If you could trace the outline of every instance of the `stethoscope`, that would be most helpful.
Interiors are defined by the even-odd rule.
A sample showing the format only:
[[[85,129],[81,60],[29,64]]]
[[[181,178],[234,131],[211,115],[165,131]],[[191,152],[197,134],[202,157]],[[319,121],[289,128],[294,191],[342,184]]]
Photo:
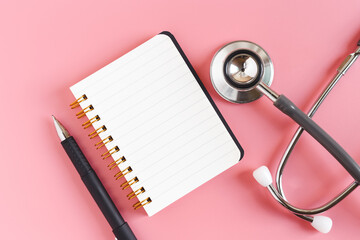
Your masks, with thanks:
[[[271,100],[276,107],[291,118],[300,125],[290,142],[278,166],[276,176],[276,188],[272,183],[272,178],[269,170],[266,166],[262,166],[254,171],[253,175],[257,182],[268,189],[272,196],[283,206],[292,212],[297,216],[311,223],[314,228],[321,232],[326,233],[330,231],[332,226],[332,221],[329,217],[323,216],[312,216],[321,213],[333,207],[353,191],[360,184],[360,167],[341,146],[320,127],[314,122],[311,118],[337,82],[346,72],[359,56],[360,52],[360,41],[358,42],[356,51],[352,53],[346,58],[338,69],[338,72],[317,100],[307,115],[301,111],[298,107],[283,95],[279,95],[269,87],[272,83],[274,70],[272,62],[268,54],[257,44],[247,41],[236,41],[228,44],[221,48],[214,56],[211,64],[210,75],[212,83],[216,91],[225,99],[231,102],[238,103],[247,103],[255,100],[264,95]],[[295,206],[289,203],[286,198],[282,186],[282,173],[289,157],[295,145],[303,132],[303,130],[307,131],[310,135],[318,141],[346,170],[354,179],[354,182],[349,185],[346,189],[330,201],[319,207],[311,209],[303,209]]]

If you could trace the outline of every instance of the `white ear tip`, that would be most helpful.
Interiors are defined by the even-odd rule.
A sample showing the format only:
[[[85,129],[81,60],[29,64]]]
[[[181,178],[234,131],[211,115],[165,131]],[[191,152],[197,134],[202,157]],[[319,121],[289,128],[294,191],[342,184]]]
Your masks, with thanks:
[[[314,216],[313,221],[311,224],[315,229],[322,233],[326,233],[330,232],[330,231],[332,227],[332,219],[328,217],[324,216]]]
[[[272,179],[271,174],[269,170],[266,166],[262,166],[258,168],[253,172],[253,177],[254,177],[256,181],[264,187],[266,187],[270,185],[272,183]]]

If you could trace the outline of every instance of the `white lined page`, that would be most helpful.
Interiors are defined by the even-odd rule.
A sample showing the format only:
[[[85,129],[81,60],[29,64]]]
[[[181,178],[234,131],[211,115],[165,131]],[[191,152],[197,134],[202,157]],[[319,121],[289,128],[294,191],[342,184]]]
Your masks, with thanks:
[[[133,50],[71,87],[74,96],[78,98],[85,94],[89,98],[80,104],[83,109],[92,103],[94,110],[86,114],[89,119],[99,114],[101,119],[93,124],[95,129],[105,124],[107,131],[99,135],[102,140],[111,135],[115,140],[106,145],[107,149],[118,146],[121,150],[113,155],[113,159],[117,159],[124,155],[127,161],[119,165],[120,170],[125,170],[129,165],[134,170],[125,176],[127,181],[137,176],[139,181],[131,186],[134,191],[144,186],[146,191],[137,197],[141,201],[151,197],[152,202],[144,206],[145,211],[151,216],[173,202],[230,167],[239,161],[241,154],[239,149],[219,117],[176,47],[170,37],[164,34],[159,34]]]

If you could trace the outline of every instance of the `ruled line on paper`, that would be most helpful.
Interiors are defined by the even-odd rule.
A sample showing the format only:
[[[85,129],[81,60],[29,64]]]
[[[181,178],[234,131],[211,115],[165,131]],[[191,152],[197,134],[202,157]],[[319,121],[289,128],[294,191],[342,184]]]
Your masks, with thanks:
[[[172,139],[169,139],[161,145],[157,145],[155,149],[152,150],[152,152],[146,154],[146,159],[152,158],[151,157],[151,155],[162,149],[168,145],[173,141],[178,139],[179,137],[178,135],[174,135]],[[190,144],[192,140],[199,137],[204,134],[206,134],[206,131],[205,131],[203,132],[202,132],[198,135],[195,136],[191,139],[185,139],[187,140],[185,144],[181,145],[177,150],[178,151],[180,151],[185,145]],[[183,132],[182,131],[182,135],[190,131],[193,131],[199,125],[204,123],[204,122],[212,120],[211,118],[208,119],[196,125],[192,125],[192,127],[187,129],[187,131]],[[151,164],[155,164],[162,159],[166,158],[168,156],[163,156],[163,157],[154,162],[151,162]],[[211,127],[206,130],[209,131],[213,128],[217,126],[217,124]],[[143,144],[143,146],[138,148],[138,152],[141,152],[141,150],[144,146]],[[139,164],[144,161],[146,161],[144,158],[142,161],[138,161]],[[143,165],[143,168],[146,168],[147,166],[148,165]],[[159,138],[162,136],[158,136],[155,138]],[[137,152],[136,149],[135,152]]]
[[[130,106],[126,109],[121,109],[119,113],[112,118],[112,122],[117,122],[116,120],[119,118],[121,118],[123,114],[127,111],[127,109],[132,108],[136,108],[138,104],[147,101],[145,100],[151,96],[146,96],[142,98],[141,98]],[[166,100],[170,94],[173,94],[178,91],[182,89],[183,88],[187,87],[192,82],[188,82],[188,83],[179,88],[173,88],[172,91],[167,91],[168,95],[167,95],[166,95],[159,99],[155,102],[152,102],[152,105],[155,105],[162,101]],[[115,128],[119,127],[119,125],[116,125]],[[175,82],[171,82],[169,84],[173,83]],[[158,91],[153,91],[156,92]]]
[[[197,101],[196,103],[189,107],[185,107],[172,115],[168,115],[168,118],[162,118],[162,120],[160,121],[158,121],[157,125],[153,125],[152,128],[145,132],[142,132],[142,138],[150,132],[154,131],[163,124],[169,121],[178,116],[178,114],[181,114],[186,111],[190,109],[189,108],[195,107],[197,104],[201,103],[201,101]],[[134,130],[139,126],[135,126],[134,128],[127,130],[129,131],[121,134],[124,138],[125,138],[129,136],[132,132]],[[159,116],[157,115],[153,116],[146,116],[146,118],[143,118],[145,122],[148,121],[152,120],[157,117]],[[176,107],[176,105],[174,106],[175,105],[171,106],[168,106],[168,107],[164,109],[163,114],[170,108]],[[188,95],[183,98],[182,100],[186,99],[188,97],[192,96],[192,94],[196,91],[192,92]],[[132,142],[137,140],[136,139],[133,140],[128,142],[128,145],[131,145]],[[201,112],[196,112],[199,113]]]
[[[90,87],[94,87],[98,85],[102,84],[102,80],[106,78],[116,70],[119,70],[120,68],[124,68],[128,65],[134,62],[140,54],[144,54],[148,53],[148,51],[155,51],[157,47],[162,45],[166,40],[165,39],[157,43],[152,45],[146,44],[150,42],[148,41],[141,45],[117,59],[111,63],[107,65],[85,79],[79,83],[83,85],[79,86],[85,92],[87,92]],[[110,68],[111,72],[103,76],[99,77],[93,77],[92,75],[99,75],[103,72],[109,71]],[[132,54],[136,56],[135,57],[131,59],[131,58],[122,63],[121,60],[122,62],[125,56],[127,58],[132,56],[128,54]],[[112,70],[113,64],[117,64],[121,65],[117,67],[113,70],[113,68]],[[141,47],[146,47],[147,50],[143,52],[141,52]],[[165,52],[171,48],[169,48],[164,51],[159,53],[158,52],[158,56]],[[73,87],[77,87],[75,84]]]
[[[136,106],[138,103],[142,103],[152,95],[154,94],[158,94],[161,90],[165,89],[169,89],[168,88],[170,85],[175,83],[175,81],[168,81],[168,83],[163,85],[163,86],[157,89],[153,94],[148,95],[144,95],[138,94],[143,97],[137,97],[137,101],[132,103],[132,105],[127,108],[131,108],[136,107]],[[115,115],[114,116],[113,120],[116,120],[117,117],[121,116],[124,111],[125,113],[126,111],[126,109],[123,109],[121,113],[120,111],[119,114]],[[185,73],[175,79],[176,80],[177,80],[183,77],[189,73]],[[172,92],[168,92],[168,94],[171,94],[176,91],[182,89],[180,88],[178,89],[174,89],[174,91]],[[166,95],[161,99],[159,101],[163,100],[163,99],[168,97],[168,95]],[[182,86],[184,87],[188,86],[186,85]],[[167,76],[162,76],[165,77]],[[189,82],[188,84],[190,84]],[[155,102],[154,104],[156,104]]]
[[[101,79],[98,83],[102,83],[97,86],[92,86],[96,88],[95,94],[93,97],[100,95],[104,92],[108,93],[109,89],[111,90],[112,84],[115,84],[124,79],[130,78],[133,75],[135,75],[139,73],[139,66],[135,65],[131,67],[133,68],[126,68],[124,69],[122,68],[115,71],[111,71],[106,78]],[[148,61],[139,61],[142,59],[138,59],[139,63],[143,62],[143,64],[148,64],[146,65],[155,64],[155,67],[159,61],[156,61],[157,58],[161,58],[164,55],[168,57],[170,57],[173,55],[166,55],[171,48],[169,48],[158,54]],[[92,89],[87,89],[87,92],[93,92]],[[124,70],[125,72],[120,71],[120,70]],[[145,65],[141,66],[144,67]]]
[[[152,199],[153,200],[160,198],[170,191],[170,190],[174,189],[181,184],[185,184],[184,183],[183,181],[179,181],[175,184],[171,184],[171,185],[168,184],[168,180],[183,172],[184,171],[180,171],[175,175],[174,175],[167,179],[162,181],[159,185],[155,185],[155,189],[157,188],[158,189],[160,188],[160,193],[157,194],[151,193],[151,190],[155,190],[154,189],[148,189],[147,192]],[[219,161],[224,161],[224,158],[228,155],[232,154],[234,150],[232,150],[222,154],[221,156],[216,158],[216,159],[209,163],[203,168],[198,169],[198,171],[194,172],[191,173],[190,178],[191,176],[195,176],[198,174],[202,172],[209,171],[207,170],[213,166],[211,165],[213,165]],[[169,186],[166,188],[161,188],[165,183]],[[219,146],[219,148],[230,142],[229,140],[229,142],[225,142],[222,146]],[[186,181],[188,179],[186,178],[182,178]],[[172,202],[176,200],[177,199],[173,199]]]
[[[129,83],[123,83],[120,81],[126,77],[123,77],[118,81],[108,85],[109,89],[111,86],[115,91],[110,93],[108,92],[105,94],[106,98],[101,99],[104,101],[99,101],[98,104],[102,104],[104,102],[106,103],[107,107],[105,111],[112,109],[112,107],[122,100],[126,99],[126,97],[125,97],[121,99],[116,99],[116,101],[113,101],[115,96],[131,96],[131,92],[126,91],[135,85],[141,83],[139,82],[143,83],[145,81],[140,81],[144,78],[149,78],[149,75],[154,72],[160,70],[162,66],[157,66],[159,67],[154,68],[149,72],[145,72],[141,75],[143,76],[139,76],[135,79]],[[149,81],[145,82],[145,85],[135,86],[136,87],[132,93],[132,94],[137,96],[142,95],[138,92],[147,88],[145,87],[150,87],[155,84],[156,84],[157,81],[163,80],[164,77],[169,76],[167,75],[176,68],[180,67],[182,65],[180,64],[177,65],[172,65],[173,69],[168,70],[168,72],[165,72],[162,76],[155,79],[151,79],[151,81]],[[167,63],[171,63],[173,61],[177,60],[175,56],[170,59]],[[95,88],[94,92],[98,92]],[[113,106],[109,104],[114,103]],[[126,94],[122,93],[126,92]]]
[[[159,174],[165,170],[178,162],[177,160],[184,158],[187,156],[194,154],[195,151],[206,145],[211,141],[213,141],[217,138],[224,134],[224,132],[222,132],[217,135],[217,136],[213,138],[208,141],[204,142],[193,151],[188,152],[184,155],[182,155],[179,157],[175,159],[176,158],[171,158],[172,161],[169,161],[170,163],[166,165],[161,165],[164,167],[155,172],[151,172],[154,173],[150,176],[144,179],[140,179],[142,180],[142,185],[144,182],[145,184],[148,179],[152,179],[154,176],[158,176]],[[201,158],[214,151],[227,143],[226,141],[225,143],[224,143],[220,145],[216,148],[211,149],[201,156],[197,156],[196,160]],[[163,159],[167,158],[169,156],[164,156],[164,157],[155,162],[152,163],[152,166]],[[190,166],[194,162],[189,162],[189,164],[180,169],[183,170]],[[134,170],[140,172],[144,169],[139,170],[136,169]],[[178,152],[181,152],[181,148],[180,149],[179,147]],[[190,141],[187,143],[191,143]],[[163,178],[162,176],[162,180],[164,180]],[[143,168],[146,169],[146,167]]]

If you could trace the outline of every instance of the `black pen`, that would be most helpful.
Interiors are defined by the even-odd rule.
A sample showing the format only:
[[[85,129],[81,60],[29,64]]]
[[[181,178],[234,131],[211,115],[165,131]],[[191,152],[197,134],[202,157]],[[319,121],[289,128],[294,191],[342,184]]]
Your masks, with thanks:
[[[115,236],[118,240],[136,240],[136,238],[129,226],[124,220],[98,177],[95,172],[92,168],[76,142],[75,140],[58,120],[52,115],[54,121],[55,127],[61,141],[63,147],[79,174],[82,180],[85,185],[100,209],[108,222],[112,228],[113,232]]]

